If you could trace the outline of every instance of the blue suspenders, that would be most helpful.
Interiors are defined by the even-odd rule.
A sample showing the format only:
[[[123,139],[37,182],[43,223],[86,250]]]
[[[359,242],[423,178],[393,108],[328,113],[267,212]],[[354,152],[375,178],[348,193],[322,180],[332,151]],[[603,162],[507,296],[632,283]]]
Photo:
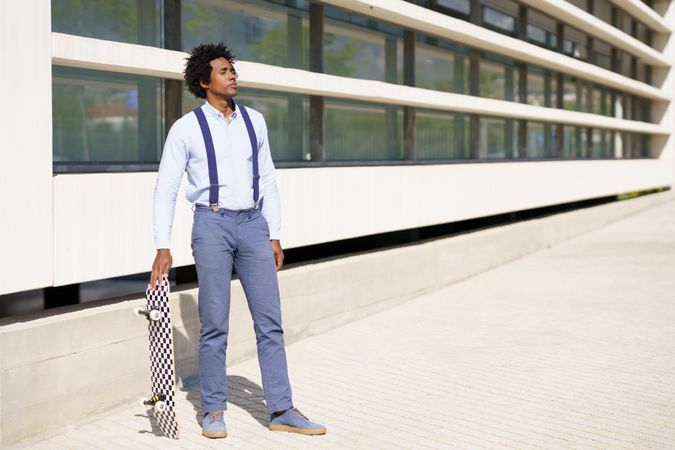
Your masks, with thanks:
[[[214,212],[219,212],[218,202],[219,190],[219,185],[214,145],[206,118],[200,106],[193,110],[198,120],[204,140],[206,150],[208,166],[210,188],[209,189],[209,205]],[[259,199],[259,184],[258,149],[257,138],[251,121],[245,107],[238,105],[246,126],[252,149],[253,185],[254,208],[257,209],[262,205]],[[233,107],[237,107],[233,101]]]

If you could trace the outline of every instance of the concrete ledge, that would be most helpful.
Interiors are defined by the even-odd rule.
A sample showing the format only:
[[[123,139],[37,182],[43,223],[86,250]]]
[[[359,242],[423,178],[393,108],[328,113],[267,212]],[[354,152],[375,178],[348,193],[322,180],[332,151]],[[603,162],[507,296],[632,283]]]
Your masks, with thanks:
[[[279,274],[282,295],[285,335],[288,343],[319,333],[392,306],[423,293],[450,284],[674,198],[671,191],[443,239],[371,253],[356,255],[285,270]],[[143,303],[143,298],[85,309],[72,308],[57,316],[51,311],[30,321],[0,325],[0,445],[9,445],[36,434],[44,434],[114,407],[131,402],[146,392],[149,382],[147,327],[145,321],[132,315],[132,308]],[[179,383],[188,384],[196,379],[199,329],[196,285],[171,294]],[[255,355],[256,349],[251,320],[240,284],[235,280],[232,287],[231,331],[228,349],[228,363],[232,364]]]

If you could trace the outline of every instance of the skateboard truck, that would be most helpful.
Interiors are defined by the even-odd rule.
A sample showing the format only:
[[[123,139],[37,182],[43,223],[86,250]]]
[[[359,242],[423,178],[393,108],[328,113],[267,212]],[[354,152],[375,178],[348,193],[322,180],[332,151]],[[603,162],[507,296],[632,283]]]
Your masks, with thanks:
[[[155,412],[162,412],[166,410],[166,406],[165,399],[166,401],[166,396],[162,394],[154,394],[149,398],[140,398],[138,401],[139,406],[143,407],[144,406],[152,406]]]
[[[135,316],[145,316],[148,320],[155,321],[159,320],[161,317],[161,313],[159,310],[151,309],[153,310],[147,309],[145,309],[141,307],[136,307],[133,311]]]

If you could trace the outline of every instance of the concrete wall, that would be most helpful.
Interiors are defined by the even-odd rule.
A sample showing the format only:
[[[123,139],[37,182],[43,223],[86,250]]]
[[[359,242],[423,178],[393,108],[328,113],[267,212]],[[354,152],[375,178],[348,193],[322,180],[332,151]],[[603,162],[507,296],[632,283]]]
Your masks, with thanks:
[[[147,325],[143,319],[132,316],[132,308],[143,303],[141,299],[128,300],[90,308],[71,307],[19,323],[0,322],[0,445],[8,445],[35,434],[48,432],[119,405],[128,404],[145,393],[149,384]],[[283,305],[284,325],[287,344],[399,303],[421,293],[447,285],[672,198],[672,193],[668,192],[458,236],[399,248],[347,257],[285,270],[279,274]],[[193,382],[197,373],[198,322],[195,286],[172,293],[171,298],[177,368],[180,385]],[[255,343],[251,321],[240,284],[234,280],[232,288],[231,330],[227,361],[231,364],[255,355]]]

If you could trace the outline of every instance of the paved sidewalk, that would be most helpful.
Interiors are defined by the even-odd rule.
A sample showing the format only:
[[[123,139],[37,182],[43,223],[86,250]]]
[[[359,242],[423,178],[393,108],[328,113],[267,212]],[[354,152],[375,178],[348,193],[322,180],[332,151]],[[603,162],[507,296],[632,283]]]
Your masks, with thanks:
[[[178,413],[182,424],[182,438],[176,442],[162,437],[146,412],[132,405],[39,443],[35,448],[203,448],[207,447],[258,448],[361,448],[675,448],[675,201],[671,201],[611,225],[378,314],[287,347],[296,405],[309,417],[328,426],[327,436],[311,437],[269,432],[256,359],[230,367],[231,405],[226,415],[229,437],[215,442],[200,437],[195,408],[199,401],[197,389],[180,392]],[[49,421],[49,411],[36,411]]]

